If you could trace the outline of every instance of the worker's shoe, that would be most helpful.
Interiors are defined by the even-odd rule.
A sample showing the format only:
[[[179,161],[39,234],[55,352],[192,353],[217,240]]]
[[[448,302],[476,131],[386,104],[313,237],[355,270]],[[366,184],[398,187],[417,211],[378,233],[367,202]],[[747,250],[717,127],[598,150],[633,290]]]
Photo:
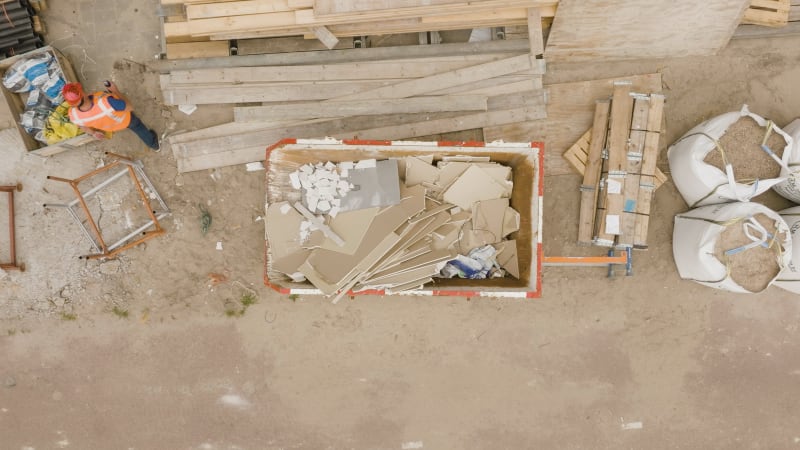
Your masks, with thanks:
[[[152,138],[151,142],[154,144],[148,146],[155,152],[160,152],[160,146],[158,136],[156,132],[152,130],[150,131]]]

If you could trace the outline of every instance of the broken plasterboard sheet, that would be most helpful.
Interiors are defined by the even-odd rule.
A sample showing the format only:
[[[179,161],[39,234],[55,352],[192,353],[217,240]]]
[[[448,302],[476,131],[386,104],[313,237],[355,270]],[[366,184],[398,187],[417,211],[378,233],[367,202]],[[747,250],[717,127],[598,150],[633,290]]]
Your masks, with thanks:
[[[416,269],[443,261],[451,260],[456,254],[447,250],[439,250],[424,254],[416,258],[411,259],[395,266],[374,274],[367,280],[361,284],[373,284],[380,283],[385,279],[398,275],[403,274]]]
[[[378,206],[388,206],[400,203],[400,180],[398,174],[396,160],[389,159],[375,162],[375,167],[357,168],[362,161],[357,162],[355,168],[348,171],[348,182],[354,186],[341,200],[340,211],[348,211]]]
[[[267,242],[274,262],[301,249],[300,230],[301,223],[305,220],[302,215],[289,205],[287,201],[269,205],[265,214],[265,222]],[[288,210],[283,206],[290,206]]]
[[[403,206],[410,218],[411,217],[415,216],[425,210],[426,206],[426,189],[422,186],[407,187],[401,183],[400,186],[400,194]]]
[[[276,271],[291,276],[298,272],[299,267],[306,261],[312,250],[305,249],[301,249],[295,252],[273,261],[271,268]]]
[[[424,285],[434,280],[429,277],[422,280],[418,280],[402,285],[391,287],[386,289],[387,294],[393,294],[416,289],[422,289]]]
[[[365,234],[369,228],[373,220],[381,208],[375,207],[340,213],[329,221],[328,226],[346,243],[342,246],[338,246],[333,240],[327,238],[322,244],[321,248],[343,253],[346,254],[353,254],[358,248]]]
[[[520,227],[520,214],[514,208],[508,207],[504,214],[502,232],[504,238],[514,232],[518,231]]]
[[[517,253],[517,240],[507,240],[493,245],[497,251],[496,260],[500,266],[504,269],[511,275],[518,279],[520,277]]]
[[[373,251],[380,247],[383,251],[365,270],[369,268],[390,250],[401,238],[393,232],[408,219],[408,218],[401,201],[401,205],[395,205],[384,209],[374,218],[357,251],[352,256],[325,249],[315,249],[309,257],[308,264],[320,278],[327,281],[327,283],[341,287],[348,283],[354,276],[368,256],[373,255]],[[385,248],[381,247],[387,238],[392,239],[392,244]],[[303,272],[315,286],[317,285],[309,275]]]
[[[461,229],[460,225],[452,223],[446,223],[435,230],[432,234],[432,240],[430,244],[431,248],[435,250],[447,249],[452,248],[459,236]]]
[[[364,286],[369,286],[385,288],[397,285],[401,285],[438,274],[440,270],[440,264],[433,264],[424,266],[405,272],[384,278],[375,283],[365,283]]]
[[[483,230],[473,230],[469,221],[464,226],[455,245],[455,250],[462,255],[466,255],[474,249],[485,246],[485,245],[494,243],[495,237],[491,232]]]
[[[488,231],[494,239],[492,243],[501,241],[503,237],[504,219],[505,213],[509,206],[509,200],[506,198],[487,200],[476,203],[473,208],[473,213],[472,222],[474,230]]]
[[[506,187],[499,184],[496,179],[481,168],[473,165],[466,170],[444,193],[443,199],[466,210],[471,210],[473,204],[478,201],[495,199],[503,197],[506,193]]]
[[[439,178],[439,169],[423,160],[414,156],[406,157],[405,164],[406,168],[405,175],[405,186],[415,186],[423,183],[436,184]]]
[[[490,156],[483,156],[461,155],[454,155],[452,156],[443,156],[441,161],[448,162],[490,162]]]

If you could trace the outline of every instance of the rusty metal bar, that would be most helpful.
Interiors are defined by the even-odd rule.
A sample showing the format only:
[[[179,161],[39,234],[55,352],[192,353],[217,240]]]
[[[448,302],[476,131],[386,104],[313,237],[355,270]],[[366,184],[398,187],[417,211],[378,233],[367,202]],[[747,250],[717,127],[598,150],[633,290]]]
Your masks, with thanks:
[[[14,191],[20,192],[23,189],[21,184],[10,186],[0,186],[0,192],[6,192],[8,196],[9,226],[10,243],[9,241],[11,263],[0,263],[0,268],[6,270],[17,270],[24,271],[25,267],[24,264],[18,264],[16,258],[15,225],[14,196]]]
[[[158,220],[169,215],[170,212],[150,181],[143,172],[141,162],[109,152],[105,154],[118,159],[87,174],[73,180],[50,176],[46,178],[67,183],[74,189],[77,198],[68,204],[45,204],[44,207],[66,207],[85,234],[90,240],[98,253],[80,257],[87,259],[112,258],[119,253],[165,233]],[[93,195],[103,188],[124,175],[128,174],[151,220],[109,247],[106,243],[100,229],[92,216],[85,198]],[[121,165],[128,166],[83,194],[77,186],[80,182]],[[153,211],[147,195],[138,176],[142,177],[146,185],[155,195],[164,211]],[[92,234],[74,212],[72,207],[79,204],[85,213],[92,230],[97,238],[97,242],[92,238]],[[152,226],[156,227],[154,231],[148,232],[143,231]],[[138,234],[142,234],[141,238],[127,242]]]

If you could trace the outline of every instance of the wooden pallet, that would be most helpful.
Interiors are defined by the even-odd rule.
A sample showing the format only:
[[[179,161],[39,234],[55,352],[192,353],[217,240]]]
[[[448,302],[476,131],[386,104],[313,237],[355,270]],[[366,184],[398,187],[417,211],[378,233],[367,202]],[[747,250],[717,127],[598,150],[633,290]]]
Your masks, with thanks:
[[[577,173],[584,176],[591,139],[592,127],[582,135],[580,139],[563,154],[563,156],[577,172]],[[656,169],[654,177],[655,177],[655,189],[658,189],[668,178],[660,169]]]
[[[662,185],[665,180],[657,180],[657,174],[665,178],[656,168],[662,124],[664,97],[659,94],[644,95],[631,93],[630,88],[631,82],[615,82],[614,94],[610,102],[606,99],[597,102],[592,129],[581,137],[565,156],[584,176],[580,189],[581,195],[578,234],[578,243],[610,247],[646,249],[652,198],[657,183]]]
[[[791,6],[791,0],[752,0],[751,6],[747,9],[741,23],[771,27],[782,27],[788,24]]]

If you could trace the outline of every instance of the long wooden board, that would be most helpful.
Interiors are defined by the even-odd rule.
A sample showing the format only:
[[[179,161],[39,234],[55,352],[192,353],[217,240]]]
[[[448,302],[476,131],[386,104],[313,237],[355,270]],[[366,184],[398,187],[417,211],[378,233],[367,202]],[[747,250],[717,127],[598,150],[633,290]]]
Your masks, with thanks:
[[[574,61],[620,59],[665,58],[691,56],[713,55],[726,46],[752,0],[680,0],[664,1],[642,0],[610,0],[599,2],[588,2],[581,0],[560,0],[544,55],[550,61]]]
[[[581,187],[581,195],[579,217],[578,242],[582,244],[591,244],[595,233],[597,198],[598,200],[600,178],[603,160],[602,153],[605,146],[610,105],[609,101],[605,100],[597,102],[595,111],[591,138],[589,144],[587,162]]]
[[[264,160],[266,146],[282,138],[292,136],[301,136],[309,138],[331,136],[341,138],[376,139],[404,139],[469,129],[478,128],[487,123],[511,123],[537,117],[541,118],[544,114],[542,108],[532,108],[518,108],[510,110],[478,113],[458,116],[448,119],[426,120],[400,125],[391,125],[368,129],[358,129],[329,132],[332,125],[324,132],[298,128],[289,128],[262,133],[260,139],[265,143],[242,148],[220,147],[225,150],[212,153],[197,154],[193,156],[178,158],[178,172],[188,172]]]
[[[418,97],[405,99],[342,101],[327,103],[290,103],[251,107],[240,107],[234,108],[234,117],[236,122],[260,122],[277,118],[288,120],[303,120],[307,119],[365,115],[423,113],[453,111],[485,111],[487,107],[487,96],[433,96],[431,97]]]

